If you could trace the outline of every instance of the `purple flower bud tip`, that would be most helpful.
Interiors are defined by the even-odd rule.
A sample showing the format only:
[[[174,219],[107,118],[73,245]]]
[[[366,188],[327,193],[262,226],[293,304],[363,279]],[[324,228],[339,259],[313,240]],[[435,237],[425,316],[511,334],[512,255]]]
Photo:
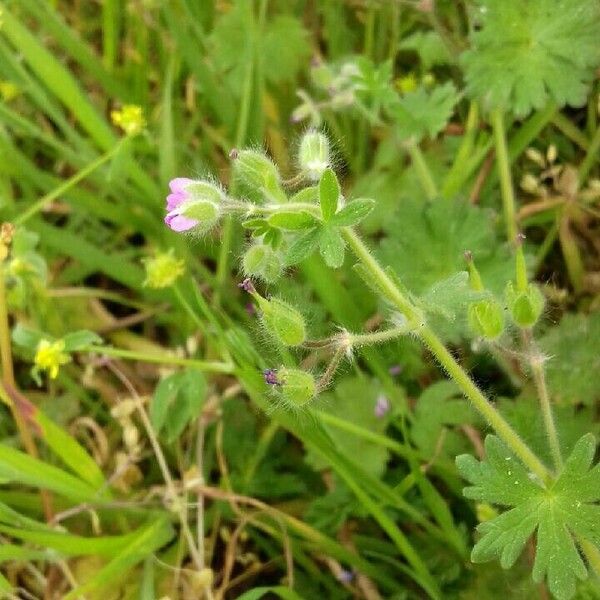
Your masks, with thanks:
[[[256,309],[253,303],[252,302],[248,302],[245,306],[245,309],[248,315],[252,317],[256,315]]]
[[[354,578],[354,574],[351,570],[342,569],[338,574],[337,578],[340,582],[345,583],[351,583]]]
[[[389,367],[388,371],[391,376],[396,376],[402,373],[403,368],[401,365],[397,364]]]
[[[379,395],[377,399],[376,404],[374,409],[374,413],[377,418],[382,418],[389,412],[390,408],[390,403],[388,399],[383,395]]]
[[[189,196],[186,190],[187,186],[194,181],[192,179],[179,177],[181,178],[175,178],[170,181],[169,186],[171,193],[167,196],[166,203],[167,214],[164,220],[165,224],[170,227],[173,231],[179,232],[183,232],[193,228],[199,223],[195,220],[181,215],[181,208],[184,203],[189,200]]]
[[[231,160],[235,160],[239,157],[239,153],[238,149],[234,148],[230,151],[229,156],[229,157]]]
[[[263,372],[264,379],[266,384],[271,385],[280,385],[280,383],[277,377],[277,370],[275,369],[265,369]]]
[[[255,289],[253,284],[250,278],[246,278],[241,282],[238,285],[239,288],[249,293],[254,293]]]

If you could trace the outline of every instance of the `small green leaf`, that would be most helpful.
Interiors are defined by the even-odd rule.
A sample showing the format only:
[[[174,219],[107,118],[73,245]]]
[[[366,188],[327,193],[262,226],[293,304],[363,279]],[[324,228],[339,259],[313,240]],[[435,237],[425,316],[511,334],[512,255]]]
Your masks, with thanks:
[[[12,334],[12,341],[17,345],[32,351],[35,351],[41,340],[47,338],[43,332],[26,327],[19,323],[14,328]]]
[[[358,199],[349,203],[334,215],[331,219],[331,224],[340,227],[357,225],[359,223],[371,213],[375,205],[375,201],[371,199]]]
[[[315,228],[302,235],[293,242],[286,253],[285,263],[288,267],[299,263],[310,256],[317,246],[319,241],[319,237],[321,229],[320,227],[315,227]]]
[[[88,330],[80,330],[68,334],[63,337],[64,345],[64,350],[67,352],[72,352],[94,344],[102,344],[102,339],[95,333]]]
[[[309,213],[304,211],[300,212],[289,212],[279,212],[272,215],[268,218],[268,225],[290,231],[307,229],[313,227],[315,223],[315,217]]]
[[[337,211],[338,204],[340,193],[340,188],[339,183],[335,174],[332,169],[326,169],[323,174],[319,182],[319,200],[324,221],[329,221]]]
[[[198,416],[206,395],[206,381],[202,373],[196,370],[190,369],[168,376],[159,383],[155,391],[150,404],[150,418],[153,426],[158,434],[164,430],[164,438],[169,443],[173,442],[181,433],[189,422]]]
[[[319,242],[319,246],[320,252],[327,265],[332,268],[337,268],[341,267],[344,261],[345,249],[344,242],[340,234],[336,229],[329,227],[322,227]]]

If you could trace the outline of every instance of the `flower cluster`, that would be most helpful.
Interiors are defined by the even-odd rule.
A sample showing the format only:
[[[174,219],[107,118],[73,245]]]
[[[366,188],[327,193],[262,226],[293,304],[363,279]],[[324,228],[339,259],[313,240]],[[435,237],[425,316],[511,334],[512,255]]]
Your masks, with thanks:
[[[113,124],[117,126],[127,135],[131,136],[139,134],[143,130],[146,125],[146,121],[141,107],[137,105],[125,105],[120,109],[111,111],[111,120]]]

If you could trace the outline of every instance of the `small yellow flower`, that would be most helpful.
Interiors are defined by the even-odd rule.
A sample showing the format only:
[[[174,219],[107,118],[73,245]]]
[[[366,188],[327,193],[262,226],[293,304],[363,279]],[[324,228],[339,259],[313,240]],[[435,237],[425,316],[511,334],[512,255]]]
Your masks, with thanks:
[[[64,352],[64,340],[59,340],[52,342],[46,339],[42,339],[38,344],[34,360],[35,368],[40,371],[47,371],[50,378],[54,379],[57,377],[60,367],[71,360],[69,355]]]
[[[146,121],[143,114],[141,106],[135,105],[125,105],[119,110],[113,110],[111,113],[111,119],[114,125],[118,126],[121,129],[128,135],[135,135],[141,132],[146,125]]]
[[[415,91],[417,87],[418,83],[416,77],[414,73],[410,73],[405,76],[398,79],[396,83],[399,90],[403,93],[407,93]]]
[[[180,276],[184,273],[185,269],[183,260],[177,259],[173,254],[173,250],[167,252],[161,253],[152,258],[149,258],[144,261],[146,272],[146,278],[144,282],[144,286],[155,289],[159,289],[171,286],[176,280]]]
[[[4,102],[8,102],[10,101],[19,95],[21,91],[19,87],[14,83],[10,81],[2,80],[0,82],[0,96]]]

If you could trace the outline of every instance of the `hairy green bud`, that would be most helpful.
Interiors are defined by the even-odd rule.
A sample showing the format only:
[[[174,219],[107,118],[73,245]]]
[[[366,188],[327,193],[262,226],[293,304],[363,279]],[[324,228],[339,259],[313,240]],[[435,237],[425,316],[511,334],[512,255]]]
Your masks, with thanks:
[[[310,373],[297,369],[284,367],[280,369],[277,375],[279,383],[279,390],[284,401],[291,406],[298,407],[303,407],[315,397],[317,386],[314,378]]]
[[[504,330],[504,316],[502,307],[498,301],[492,298],[488,298],[474,302],[468,307],[468,319],[471,330],[477,335],[489,340],[497,339],[501,335]]]
[[[263,244],[257,244],[250,247],[245,253],[242,260],[244,272],[249,276],[262,279],[267,282],[271,283],[277,280],[281,274],[283,265],[279,255],[275,252],[271,246]]]
[[[234,178],[242,184],[250,193],[254,201],[261,202],[273,200],[279,202],[287,200],[281,184],[281,177],[277,167],[265,153],[248,149],[232,151]]]
[[[268,300],[258,296],[256,298],[262,311],[262,320],[265,326],[272,335],[285,346],[297,346],[303,344],[306,338],[306,328],[304,319],[301,313],[287,303],[280,299],[274,298]]]
[[[310,130],[303,136],[300,145],[298,158],[301,171],[313,181],[318,181],[325,170],[331,166],[330,147],[327,137],[318,131]]]
[[[522,328],[530,328],[535,325],[542,313],[544,308],[544,298],[541,292],[537,286],[533,284],[527,284],[525,289],[520,289],[511,282],[506,285],[505,295],[506,301],[513,321],[516,325]]]

